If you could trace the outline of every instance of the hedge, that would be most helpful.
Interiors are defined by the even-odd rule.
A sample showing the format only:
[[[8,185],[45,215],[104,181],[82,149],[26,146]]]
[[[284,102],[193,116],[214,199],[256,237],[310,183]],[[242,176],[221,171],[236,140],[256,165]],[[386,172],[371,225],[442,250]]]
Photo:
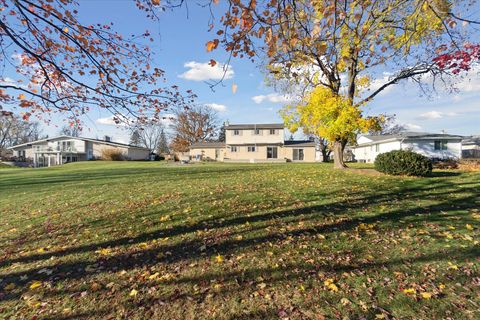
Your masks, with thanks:
[[[376,157],[375,164],[375,169],[380,172],[391,175],[425,176],[430,175],[432,171],[432,161],[428,158],[420,154],[411,151],[403,150],[396,150],[380,154]]]

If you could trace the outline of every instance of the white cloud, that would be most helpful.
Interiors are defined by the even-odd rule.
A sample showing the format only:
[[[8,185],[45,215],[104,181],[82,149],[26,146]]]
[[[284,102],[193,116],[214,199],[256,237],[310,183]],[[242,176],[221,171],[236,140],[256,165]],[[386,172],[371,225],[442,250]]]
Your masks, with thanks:
[[[435,119],[439,119],[443,118],[447,116],[455,116],[458,114],[454,112],[445,112],[437,111],[433,110],[433,111],[426,112],[419,115],[419,118],[422,119],[432,120]]]
[[[421,126],[414,124],[411,123],[407,123],[403,125],[407,130],[421,130],[422,128]]]
[[[234,75],[234,71],[231,65],[226,65],[219,63],[212,67],[208,62],[203,63],[194,61],[191,61],[184,64],[184,68],[189,68],[189,70],[178,76],[186,80],[199,81],[215,80],[226,79],[231,79]]]
[[[292,97],[287,95],[282,95],[275,93],[270,93],[272,94],[264,95],[259,95],[252,97],[252,100],[257,104],[259,104],[265,101],[271,102],[274,103],[286,103],[292,101]]]
[[[480,65],[476,64],[461,78],[461,80],[454,84],[455,87],[459,89],[460,92],[476,92],[480,90],[480,80],[478,76],[480,72]]]
[[[228,109],[227,108],[225,105],[213,103],[209,103],[205,104],[205,106],[210,108],[219,112],[224,112]]]
[[[384,72],[382,76],[382,77],[372,79],[370,82],[370,86],[368,88],[368,93],[370,94],[374,92],[380,88],[380,87],[388,82],[393,74],[389,72]],[[382,90],[381,94],[389,93],[394,89],[395,85],[391,85],[393,86],[389,86]]]
[[[111,117],[99,118],[95,121],[97,124],[108,125],[113,125],[117,126],[122,125],[126,125],[123,123],[116,123],[114,119],[114,116],[109,116]]]

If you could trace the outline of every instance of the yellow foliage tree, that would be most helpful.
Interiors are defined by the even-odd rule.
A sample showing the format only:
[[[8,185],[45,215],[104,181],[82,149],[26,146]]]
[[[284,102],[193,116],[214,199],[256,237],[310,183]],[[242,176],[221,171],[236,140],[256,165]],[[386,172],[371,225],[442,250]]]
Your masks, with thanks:
[[[245,57],[253,60],[260,56],[264,59],[269,83],[296,92],[306,93],[303,104],[284,113],[288,119],[293,116],[293,109],[306,112],[311,118],[299,123],[309,126],[306,131],[321,132],[330,136],[333,142],[343,144],[358,132],[369,126],[375,126],[378,119],[362,117],[361,108],[386,88],[406,79],[414,79],[418,82],[423,81],[422,75],[429,73],[433,77],[450,72],[434,61],[437,56],[453,53],[470,40],[474,40],[477,32],[470,20],[461,18],[462,13],[468,12],[471,0],[452,1],[448,0],[385,0],[381,1],[361,0],[278,0],[263,1],[246,0],[229,0],[228,10],[220,20],[222,25],[217,32],[218,47],[223,47],[234,57]],[[374,87],[372,79],[387,71],[389,76],[378,78]],[[343,162],[339,157],[337,167],[344,167]],[[301,112],[293,118],[302,119]],[[315,112],[309,108],[323,109]],[[313,124],[314,118],[321,122]]]
[[[295,132],[302,127],[304,133],[326,138],[333,147],[335,168],[344,168],[343,153],[344,148],[347,142],[355,142],[357,133],[373,130],[380,130],[385,117],[364,117],[359,106],[353,104],[351,100],[335,93],[324,87],[318,86],[309,93],[303,102],[299,104],[285,106],[281,111],[281,115],[291,132]]]

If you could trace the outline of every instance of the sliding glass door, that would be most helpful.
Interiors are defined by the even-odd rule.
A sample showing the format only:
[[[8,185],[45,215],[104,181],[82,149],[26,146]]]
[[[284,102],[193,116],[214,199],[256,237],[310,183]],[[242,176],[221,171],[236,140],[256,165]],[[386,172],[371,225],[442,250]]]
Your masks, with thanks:
[[[267,147],[267,159],[277,159],[278,157],[278,148],[276,147]]]

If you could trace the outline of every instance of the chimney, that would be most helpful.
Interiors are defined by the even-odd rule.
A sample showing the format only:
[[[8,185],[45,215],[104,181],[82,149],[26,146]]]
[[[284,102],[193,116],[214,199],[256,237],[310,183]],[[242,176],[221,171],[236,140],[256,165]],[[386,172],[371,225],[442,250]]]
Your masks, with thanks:
[[[109,142],[113,141],[112,140],[110,136],[105,135],[104,137],[104,141]]]

